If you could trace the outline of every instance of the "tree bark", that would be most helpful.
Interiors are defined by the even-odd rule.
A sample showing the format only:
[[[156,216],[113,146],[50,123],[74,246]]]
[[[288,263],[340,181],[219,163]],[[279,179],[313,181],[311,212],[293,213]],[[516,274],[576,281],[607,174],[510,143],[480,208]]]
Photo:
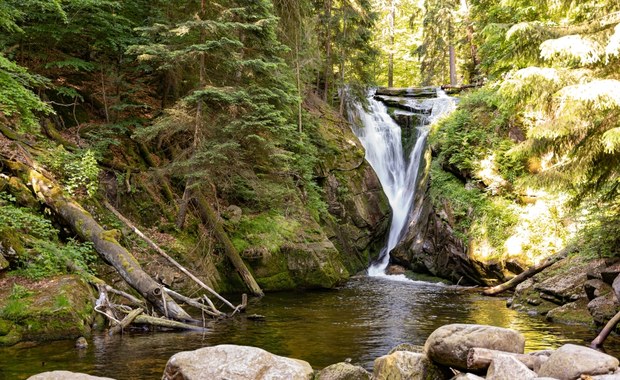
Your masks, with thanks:
[[[494,287],[489,288],[483,291],[483,295],[495,295],[502,292],[510,289],[548,267],[567,256],[568,251],[569,250],[565,249],[546,259],[542,262],[530,268],[506,282],[501,284]]]
[[[456,57],[455,48],[453,44],[449,44],[449,55],[450,77],[450,85],[454,87],[457,83],[456,64]]]
[[[81,239],[92,242],[96,251],[103,258],[115,268],[123,279],[154,306],[160,313],[174,319],[181,320],[191,320],[194,319],[169,297],[165,293],[160,285],[145,272],[133,255],[118,243],[114,236],[114,231],[106,231],[96,222],[92,215],[75,202],[65,197],[62,193],[61,187],[48,179],[36,170],[20,163],[14,162],[9,165],[27,175],[29,183],[37,197],[60,216],[74,231]]]
[[[468,369],[477,370],[486,370],[494,359],[500,356],[510,356],[518,360],[529,368],[535,371],[539,369],[541,364],[546,361],[547,357],[512,353],[488,349],[482,348],[471,348],[468,353],[467,360],[467,365]]]
[[[396,9],[395,5],[394,0],[390,0],[390,4],[389,23],[388,21],[389,29],[389,41],[390,45],[389,47],[390,51],[388,57],[388,87],[393,87],[394,63],[394,55],[395,33],[395,23]]]
[[[609,335],[614,329],[617,324],[620,323],[620,312],[619,312],[612,318],[611,318],[595,339],[591,343],[590,347],[594,349],[602,349],[604,342]]]
[[[126,327],[132,323],[140,314],[142,314],[143,310],[142,308],[138,308],[133,310],[122,319],[120,323],[116,325],[109,329],[108,335],[111,336],[115,334],[120,332],[122,333]]]
[[[216,214],[211,205],[202,197],[198,196],[195,200],[203,222],[212,228],[217,239],[223,246],[225,253],[243,280],[251,294],[260,297],[265,296],[262,290],[255,280],[243,261],[236,249],[233,245],[218,219]]]

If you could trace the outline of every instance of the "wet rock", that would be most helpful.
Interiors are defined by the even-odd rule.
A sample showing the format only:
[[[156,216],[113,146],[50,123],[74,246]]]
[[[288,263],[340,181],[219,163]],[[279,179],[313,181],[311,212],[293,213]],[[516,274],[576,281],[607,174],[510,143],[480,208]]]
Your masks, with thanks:
[[[584,290],[587,296],[588,300],[592,300],[596,298],[604,295],[612,291],[612,287],[599,279],[588,279],[584,284]]]
[[[115,380],[107,377],[101,377],[93,376],[85,374],[59,370],[60,371],[55,371],[47,372],[31,376],[27,380]]]
[[[587,305],[587,309],[592,317],[595,323],[599,325],[603,325],[617,313],[620,309],[620,304],[613,293],[607,293],[606,295],[598,297],[590,301]]]
[[[588,300],[585,296],[576,301],[565,304],[559,307],[554,308],[547,313],[546,318],[549,321],[560,323],[577,325],[581,324],[584,325],[591,324],[592,318],[587,309]]]
[[[418,346],[408,343],[402,343],[392,348],[388,353],[388,355],[398,351],[407,351],[417,353],[422,353],[423,349],[423,347],[422,346]]]
[[[484,348],[514,353],[524,353],[525,338],[518,332],[508,329],[491,326],[462,324],[449,324],[441,327],[437,329],[430,335],[425,344],[424,351],[429,358],[437,363],[447,366],[465,370],[467,369],[467,356],[469,349],[475,347]]]
[[[78,349],[84,349],[88,347],[88,343],[86,339],[84,337],[80,337],[76,340],[75,347]]]
[[[373,380],[442,380],[446,378],[442,370],[428,359],[424,354],[415,353],[404,351],[398,351],[391,354],[380,357],[374,360]]]
[[[207,347],[192,351],[179,352],[171,357],[167,363],[162,380],[196,380],[219,379],[259,380],[267,379],[296,380],[310,380],[313,375],[313,370],[307,362],[278,356],[261,349],[253,347],[232,345],[220,345],[211,347]]]
[[[618,359],[611,356],[586,347],[579,346],[571,344],[566,344],[555,351],[541,367],[538,372],[539,376],[553,377],[562,380],[571,380],[579,378],[582,374],[591,375],[596,375],[607,374],[616,370],[619,364]]]
[[[403,274],[406,272],[406,268],[402,267],[404,266],[396,265],[389,265],[386,269],[386,274],[391,275],[396,275]]]
[[[517,379],[524,380],[536,378],[537,374],[529,369],[526,365],[514,358],[509,356],[499,356],[492,361],[487,372],[486,380],[512,380]]]
[[[371,374],[363,368],[359,366],[355,366],[348,363],[337,363],[327,367],[320,371],[318,375],[315,376],[315,380],[371,380]]]

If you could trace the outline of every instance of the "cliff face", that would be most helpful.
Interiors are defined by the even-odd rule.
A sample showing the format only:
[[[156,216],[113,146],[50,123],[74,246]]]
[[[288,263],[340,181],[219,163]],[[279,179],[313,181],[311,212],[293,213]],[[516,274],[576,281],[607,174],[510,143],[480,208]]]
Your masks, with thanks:
[[[382,247],[389,223],[389,205],[374,171],[364,159],[363,149],[346,120],[315,98],[309,98],[306,103],[308,110],[318,121],[315,143],[320,147],[319,152],[320,161],[316,173],[317,181],[322,188],[324,200],[327,205],[327,212],[322,214],[319,223],[302,209],[288,216],[286,224],[293,227],[294,232],[285,236],[274,246],[268,248],[259,244],[248,247],[244,250],[259,283],[266,290],[277,290],[295,288],[329,288],[343,282],[351,275],[366,268],[372,258]],[[252,257],[251,252],[259,252]]]

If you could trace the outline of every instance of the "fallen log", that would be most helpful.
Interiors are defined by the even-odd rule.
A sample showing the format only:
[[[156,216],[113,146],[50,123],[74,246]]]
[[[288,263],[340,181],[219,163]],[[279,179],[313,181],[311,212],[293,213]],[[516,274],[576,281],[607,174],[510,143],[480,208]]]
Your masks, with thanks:
[[[116,325],[109,329],[108,335],[111,336],[117,333],[124,331],[124,329],[134,321],[139,315],[143,313],[143,309],[142,308],[138,308],[133,310],[128,314]]]
[[[141,314],[134,319],[134,323],[139,324],[146,324],[154,326],[180,330],[205,331],[209,330],[204,327],[184,323],[172,320],[165,319]]]
[[[179,302],[182,302],[193,307],[198,309],[211,316],[217,318],[224,318],[228,316],[225,313],[218,311],[212,303],[208,306],[201,303],[194,299],[185,296],[172,290],[165,288],[166,293],[170,295],[171,297]]]
[[[154,242],[140,231],[137,227],[126,218],[108,202],[104,200],[104,206],[109,210],[120,220],[126,225],[137,235],[149,245],[150,247],[167,260],[201,287],[209,292],[226,304],[233,310],[238,310],[235,306],[208,286],[170,256]]]
[[[398,96],[402,97],[421,98],[432,98],[437,97],[437,87],[430,86],[426,87],[411,87],[407,88],[385,87],[380,87],[376,89],[375,94],[377,95]]]
[[[162,314],[177,320],[193,320],[177,303],[164,293],[161,286],[145,272],[133,255],[118,243],[111,231],[104,230],[95,220],[90,213],[85,210],[77,203],[69,198],[65,197],[60,186],[44,176],[38,171],[22,163],[5,161],[6,166],[28,177],[28,182],[36,196],[62,218],[74,231],[81,239],[92,242],[95,249],[99,255],[114,267],[122,278],[140,294]]]
[[[264,296],[263,291],[255,280],[243,261],[237,250],[233,245],[221,224],[218,220],[217,216],[211,205],[201,196],[196,196],[194,199],[199,211],[202,221],[211,227],[218,241],[222,244],[226,255],[233,265],[241,277],[251,294],[260,297]]]
[[[562,259],[566,258],[568,253],[568,249],[564,249],[554,255],[549,257],[540,263],[536,265],[531,267],[508,281],[501,284],[484,290],[483,293],[485,295],[494,295],[498,294],[502,292],[513,288],[522,282],[538,273]]]
[[[505,352],[482,348],[471,348],[468,353],[467,360],[467,368],[473,370],[486,370],[490,365],[493,360],[500,356],[510,356],[518,360],[532,370],[537,371],[543,363],[547,360],[547,356],[538,356]]]
[[[620,322],[620,311],[615,316],[611,318],[595,339],[591,342],[590,347],[591,348],[599,350],[602,349],[604,342],[609,335]]]

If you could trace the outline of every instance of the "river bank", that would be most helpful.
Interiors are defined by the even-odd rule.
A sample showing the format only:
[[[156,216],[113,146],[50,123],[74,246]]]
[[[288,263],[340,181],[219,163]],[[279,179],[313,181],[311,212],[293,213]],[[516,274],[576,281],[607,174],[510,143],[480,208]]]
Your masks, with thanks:
[[[474,380],[485,379],[490,380],[513,379],[546,379],[569,380],[579,379],[600,380],[616,380],[620,378],[619,361],[615,357],[580,345],[566,344],[555,350],[541,350],[524,354],[525,336],[514,330],[486,325],[464,324],[449,324],[437,328],[426,340],[423,348],[407,343],[401,344],[391,349],[387,354],[375,359],[373,363],[372,374],[360,366],[352,364],[350,359],[329,366],[320,370],[314,370],[308,362],[276,355],[256,347],[225,344],[176,353],[167,361],[162,380],[238,379],[335,380],[405,379],[416,380]],[[32,376],[28,380],[82,380],[111,379],[64,371],[48,371]]]
[[[425,283],[399,283],[378,278],[360,277],[352,279],[338,290],[324,291],[269,293],[263,298],[249,301],[248,314],[211,325],[207,333],[148,333],[136,331],[113,337],[98,333],[89,338],[89,347],[85,350],[75,350],[73,340],[42,343],[34,346],[22,344],[9,348],[0,349],[0,372],[8,379],[24,379],[36,373],[58,369],[64,369],[123,380],[160,378],[167,360],[176,352],[223,344],[232,344],[260,347],[274,354],[308,361],[315,370],[350,358],[353,363],[372,371],[374,359],[388,353],[394,346],[406,342],[421,348],[428,337],[437,327],[452,323],[466,323],[485,324],[515,329],[526,337],[526,352],[556,348],[566,343],[587,344],[597,333],[587,326],[569,326],[547,322],[541,316],[533,316],[505,307],[506,297],[490,298],[475,293],[458,291],[453,288]],[[615,356],[620,355],[620,341],[617,336],[611,336],[607,346]],[[265,316],[264,320],[254,320],[247,318],[251,313]]]

